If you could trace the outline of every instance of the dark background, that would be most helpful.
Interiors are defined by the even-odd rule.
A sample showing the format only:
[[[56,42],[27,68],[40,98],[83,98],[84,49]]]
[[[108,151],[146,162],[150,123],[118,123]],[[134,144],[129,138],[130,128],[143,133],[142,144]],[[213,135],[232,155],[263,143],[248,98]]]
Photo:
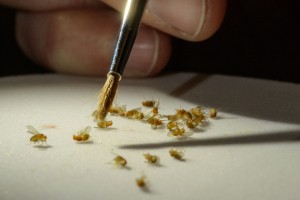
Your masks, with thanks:
[[[23,74],[38,73],[43,73],[50,72],[45,69],[37,65],[29,60],[25,56],[21,51],[18,46],[15,39],[14,22],[14,10],[0,6],[0,76],[17,75]]]
[[[253,77],[299,83],[300,79],[298,71],[300,67],[300,0],[229,0],[228,7],[224,22],[218,32],[208,40],[196,43],[183,41],[174,37],[173,42],[174,50],[170,61],[165,71],[189,71],[206,73],[211,74],[223,74],[248,77]],[[47,70],[35,64],[26,58],[20,50],[16,43],[14,35],[14,10],[2,7],[0,7],[0,61],[0,75],[4,76],[20,74],[37,73],[50,73]]]

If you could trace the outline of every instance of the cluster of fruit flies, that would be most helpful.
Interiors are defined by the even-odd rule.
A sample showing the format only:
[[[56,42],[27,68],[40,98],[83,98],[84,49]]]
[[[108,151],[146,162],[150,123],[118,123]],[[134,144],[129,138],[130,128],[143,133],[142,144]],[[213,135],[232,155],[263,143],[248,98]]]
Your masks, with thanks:
[[[47,142],[47,136],[44,134],[40,132],[32,126],[31,125],[27,125],[27,132],[32,134],[34,135],[30,138],[30,142],[34,143],[35,144],[43,144]],[[82,142],[87,141],[90,137],[89,132],[90,134],[91,128],[92,127],[88,126],[83,129],[79,131],[77,135],[73,135],[73,140],[80,142]]]
[[[127,163],[127,161],[124,157],[120,155],[116,155],[113,160],[114,165],[120,168],[122,168],[126,167]],[[172,149],[169,150],[169,155],[174,158],[181,161],[185,160],[183,158],[184,154],[182,150],[172,148]],[[153,155],[149,153],[148,153],[143,154],[143,155],[147,162],[147,163],[152,164],[159,164],[160,159],[157,155]],[[147,176],[143,175],[136,179],[136,183],[138,187],[143,188],[144,188],[147,186],[148,182]]]
[[[47,140],[47,136],[45,134],[41,133],[34,128],[33,126],[29,125],[27,127],[29,133],[34,134],[29,140],[35,144],[38,143],[44,144]],[[90,134],[91,128],[92,127],[88,126],[83,129],[79,131],[78,131],[77,135],[73,135],[73,139],[76,141],[81,142],[87,141],[90,137],[89,132]],[[120,155],[116,155],[113,160],[113,163],[118,167],[122,168],[126,167],[127,163],[127,161],[124,157]],[[160,159],[157,155],[153,155],[149,153],[142,154],[146,160],[149,164],[159,164]],[[169,155],[174,158],[179,160],[183,160],[183,151],[176,149],[170,149],[169,151]],[[143,188],[147,186],[148,181],[147,180],[147,176],[143,175],[135,180],[138,187]]]
[[[111,114],[120,116],[125,117],[131,119],[143,120],[150,124],[153,129],[163,125],[164,121],[168,121],[167,124],[167,128],[169,131],[168,136],[174,136],[178,138],[186,137],[192,135],[191,131],[187,132],[185,126],[189,129],[194,129],[203,123],[208,118],[217,118],[217,109],[211,107],[208,111],[203,108],[199,106],[186,110],[181,108],[176,110],[173,115],[163,115],[159,113],[159,100],[150,100],[142,101],[142,106],[151,109],[143,113],[140,108],[133,109],[126,112],[126,105],[120,106],[116,105],[111,107],[109,111]]]
[[[174,158],[178,160],[184,161],[183,157],[184,155],[183,151],[178,149],[173,149],[173,148],[169,150],[169,155]],[[160,159],[157,155],[153,155],[148,153],[144,154],[143,155],[145,159],[146,159],[149,164],[159,164]],[[136,179],[136,183],[138,187],[143,188],[147,186],[149,181],[148,182],[148,178],[144,175],[143,175]]]
[[[147,112],[143,112],[141,107],[129,110],[126,109],[126,105],[122,105],[120,106],[116,104],[110,107],[109,112],[112,115],[124,117],[129,119],[133,119],[143,121],[151,125],[152,129],[156,129],[164,124],[165,121],[167,121],[168,136],[174,136],[178,138],[182,138],[190,136],[194,133],[191,130],[199,126],[209,118],[217,118],[217,109],[213,108],[206,110],[199,106],[186,110],[181,108],[176,110],[174,114],[170,115],[164,115],[159,112],[159,99],[153,100],[146,100],[141,102],[142,106],[148,108]],[[98,127],[102,128],[106,128],[113,125],[112,121],[101,121],[97,123]],[[186,131],[187,127],[190,131]],[[95,111],[93,115],[95,118]]]
[[[204,121],[208,116],[211,118],[216,118],[218,110],[214,108],[210,108],[208,112],[205,112],[203,108],[199,106],[189,109],[191,110],[179,109],[176,110],[175,114],[171,115],[161,115],[159,112],[159,100],[146,100],[142,102],[142,106],[149,108],[151,109],[146,112],[142,112],[140,108],[133,109],[127,111],[125,105],[120,106],[116,105],[112,106],[109,110],[109,114],[125,117],[129,119],[146,120],[148,124],[150,124],[153,129],[155,129],[159,126],[163,125],[164,118],[168,119],[167,128],[169,131],[168,136],[184,137],[189,136],[186,132],[184,126],[188,127],[190,129],[194,129]],[[43,144],[47,142],[47,137],[45,134],[38,132],[33,126],[29,125],[27,127],[29,133],[34,134],[30,139],[33,144],[39,143]],[[73,140],[80,142],[87,141],[90,137],[91,126],[88,126],[83,129],[79,131],[76,135],[73,135]],[[146,160],[149,164],[159,164],[160,159],[158,156],[148,153],[142,154]],[[116,155],[113,160],[113,163],[118,167],[126,167],[128,161],[123,157],[119,155]],[[183,160],[184,152],[178,149],[169,149],[169,155],[175,159],[179,160]],[[138,187],[145,188],[147,185],[147,177],[143,175],[135,180]],[[102,121],[96,121],[99,128],[106,128],[112,126],[113,122],[110,120],[104,120]],[[92,114],[95,118],[96,111]]]
[[[148,101],[143,101],[142,104],[144,107],[151,108],[150,110],[146,112],[142,112],[142,108],[140,107],[134,109],[128,110],[127,110],[125,105],[120,106],[118,105],[114,105],[109,109],[109,113],[112,115],[124,117],[129,119],[133,119],[138,120],[145,121],[149,124],[150,124],[153,129],[155,129],[159,126],[163,124],[162,120],[159,118],[158,113],[159,115],[158,111],[159,101],[157,100],[146,100]]]

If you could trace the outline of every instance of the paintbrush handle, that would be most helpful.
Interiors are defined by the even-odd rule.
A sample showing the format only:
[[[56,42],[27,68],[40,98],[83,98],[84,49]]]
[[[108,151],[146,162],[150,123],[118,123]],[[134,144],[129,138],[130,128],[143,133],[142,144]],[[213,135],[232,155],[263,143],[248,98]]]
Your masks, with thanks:
[[[112,62],[110,66],[110,72],[114,72],[119,74],[122,76],[131,51],[135,40],[137,35],[138,30],[144,10],[146,6],[147,2],[147,0],[127,0],[125,11],[124,13],[122,22],[119,33],[112,58]]]

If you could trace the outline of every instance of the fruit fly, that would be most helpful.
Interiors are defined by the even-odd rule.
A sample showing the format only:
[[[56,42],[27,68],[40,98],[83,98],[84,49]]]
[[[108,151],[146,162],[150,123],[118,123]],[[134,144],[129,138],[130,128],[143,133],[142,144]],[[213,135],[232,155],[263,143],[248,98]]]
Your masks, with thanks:
[[[178,160],[183,160],[183,158],[184,152],[182,150],[174,149],[170,149],[169,152],[170,156]]]
[[[109,127],[113,125],[113,122],[111,121],[101,121],[97,123],[98,127],[101,128],[105,128]]]
[[[186,132],[184,128],[177,127],[171,130],[170,131],[168,134],[168,136],[176,136],[177,138],[181,138],[190,136],[193,134],[190,132]]]
[[[112,105],[109,109],[109,112],[112,114],[121,116],[125,116],[126,110],[126,106],[124,105],[121,106],[115,105],[113,107]]]
[[[188,119],[192,119],[192,114],[189,112],[183,109],[177,109],[176,112],[176,114],[175,114],[177,118],[177,119],[188,120]]]
[[[151,110],[153,116],[158,115],[159,114],[158,107],[153,107]]]
[[[39,143],[43,144],[47,142],[47,136],[42,133],[38,132],[33,126],[29,125],[27,127],[28,131],[26,132],[33,134],[35,134],[30,138],[30,142],[33,142],[34,144]]]
[[[82,141],[87,141],[90,137],[89,132],[90,134],[91,128],[92,127],[88,126],[86,127],[80,131],[79,131],[77,135],[73,135],[73,140],[81,142]]]
[[[151,126],[153,129],[156,129],[158,125],[159,126],[163,124],[162,120],[159,119],[154,116],[150,117],[147,119],[147,121]]]
[[[159,99],[155,99],[157,100],[148,100],[142,101],[142,105],[149,108],[156,107],[160,106],[159,105]]]
[[[197,118],[194,118],[190,120],[186,120],[186,126],[191,129],[193,129],[197,127],[201,121],[197,120]]]
[[[159,157],[155,155],[152,155],[148,153],[144,154],[143,155],[145,159],[146,159],[149,164],[158,164],[159,162]]]
[[[151,110],[151,111],[154,116],[159,114],[158,108],[159,106],[159,100],[158,100],[156,101],[155,102],[155,103],[152,109]]]
[[[210,118],[216,118],[217,117],[217,113],[218,113],[217,109],[213,108],[210,108],[209,110],[209,114]]]
[[[146,100],[142,102],[142,105],[146,107],[149,107],[150,108],[155,106],[156,102],[155,100]]]
[[[136,179],[136,183],[138,187],[143,188],[147,186],[147,177],[144,175],[142,175],[142,176]]]
[[[178,137],[186,135],[185,134],[185,130],[186,129],[177,127],[175,128],[170,130],[169,134],[167,135],[172,136],[177,136]]]
[[[202,107],[198,106],[194,108],[191,108],[189,111],[192,115],[197,116],[203,116],[204,115]]]
[[[196,116],[194,116],[193,120],[196,122],[200,123],[204,121],[205,119],[206,121],[206,117],[203,113],[202,115]]]
[[[118,167],[125,167],[127,164],[127,162],[125,158],[119,155],[116,155],[114,159],[113,160],[114,164]]]
[[[134,109],[127,111],[125,115],[127,118],[134,119],[138,119],[140,120],[144,118],[144,115],[141,111],[140,113],[141,108],[137,108],[135,109]]]
[[[174,121],[169,121],[167,125],[167,128],[171,131],[178,128],[178,122]]]

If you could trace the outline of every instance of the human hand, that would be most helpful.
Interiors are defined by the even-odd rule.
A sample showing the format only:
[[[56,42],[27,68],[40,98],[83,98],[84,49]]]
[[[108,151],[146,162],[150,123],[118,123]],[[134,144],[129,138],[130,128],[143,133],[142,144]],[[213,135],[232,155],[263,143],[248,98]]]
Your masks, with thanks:
[[[126,1],[122,0],[50,0],[46,1],[34,0],[0,0],[0,4],[11,6],[19,10],[16,17],[16,34],[18,43],[27,56],[38,63],[51,69],[58,72],[86,75],[106,75],[109,65],[119,28],[120,22],[119,15],[111,7],[122,12]],[[149,76],[156,74],[163,69],[170,57],[171,50],[170,37],[173,36],[186,40],[193,41],[201,41],[206,39],[212,35],[219,27],[224,16],[226,5],[226,0],[149,0],[148,4],[143,20],[144,25],[141,27],[130,57],[125,71],[125,75],[134,77]]]

